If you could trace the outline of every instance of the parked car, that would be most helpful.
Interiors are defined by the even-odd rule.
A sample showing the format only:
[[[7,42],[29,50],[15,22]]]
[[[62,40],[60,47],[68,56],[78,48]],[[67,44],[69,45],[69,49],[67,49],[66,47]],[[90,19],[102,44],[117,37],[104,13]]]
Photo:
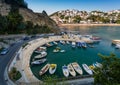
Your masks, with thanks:
[[[7,54],[9,50],[8,48],[4,48],[1,52],[0,54],[3,55]]]

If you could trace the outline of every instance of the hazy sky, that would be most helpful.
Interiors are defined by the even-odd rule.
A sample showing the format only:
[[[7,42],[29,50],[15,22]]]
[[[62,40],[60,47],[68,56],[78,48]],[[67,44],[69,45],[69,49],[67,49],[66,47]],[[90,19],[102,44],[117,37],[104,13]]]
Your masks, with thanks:
[[[109,11],[117,9],[120,9],[120,0],[24,0],[28,3],[28,7],[32,9],[33,11],[38,12],[42,12],[42,10],[44,10],[49,14],[53,13],[60,10],[73,9],[84,10],[89,11],[96,10]]]

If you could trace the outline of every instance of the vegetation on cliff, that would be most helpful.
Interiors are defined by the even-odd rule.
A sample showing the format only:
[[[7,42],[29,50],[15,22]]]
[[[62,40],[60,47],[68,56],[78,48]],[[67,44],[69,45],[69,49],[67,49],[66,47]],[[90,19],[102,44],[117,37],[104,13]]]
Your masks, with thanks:
[[[27,8],[27,3],[23,1],[25,0],[5,0],[3,1],[11,6],[10,11],[8,14],[9,15],[3,16],[0,14],[0,34],[17,34],[24,33],[29,34],[44,33],[50,33],[57,32],[57,29],[54,28],[55,24],[53,23],[56,23],[51,20],[50,19],[45,11],[44,10],[42,14],[37,14],[32,11],[29,11],[31,10]],[[33,20],[36,15],[37,17],[37,19],[35,20]],[[25,10],[23,11],[25,12],[20,12],[20,9],[22,9],[22,11]],[[29,18],[28,15],[31,15]],[[38,19],[40,20],[37,20]]]

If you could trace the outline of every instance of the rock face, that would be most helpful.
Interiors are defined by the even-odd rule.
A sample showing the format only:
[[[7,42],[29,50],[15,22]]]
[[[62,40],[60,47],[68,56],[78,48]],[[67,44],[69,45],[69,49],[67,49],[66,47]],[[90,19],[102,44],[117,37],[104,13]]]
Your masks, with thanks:
[[[41,26],[44,25],[46,25],[51,28],[57,28],[57,25],[53,20],[48,17],[48,16],[45,12],[44,10],[42,13],[35,13],[31,10],[30,9],[20,8],[19,11],[19,13],[23,16],[25,21],[30,21],[34,23],[35,24],[37,24]]]
[[[9,15],[7,14],[9,13],[11,8],[10,5],[9,5],[5,3],[1,0],[0,1],[0,14],[3,16]]]
[[[47,25],[48,27],[53,28],[57,28],[57,24],[51,19],[50,19],[45,11],[42,12],[44,13],[34,13],[32,10],[24,8],[19,8],[19,13],[23,16],[24,20],[25,21],[29,21],[33,22],[34,25],[37,24],[41,26]],[[4,0],[0,0],[0,14],[3,16],[7,16],[10,11],[11,7],[11,6],[5,3]]]

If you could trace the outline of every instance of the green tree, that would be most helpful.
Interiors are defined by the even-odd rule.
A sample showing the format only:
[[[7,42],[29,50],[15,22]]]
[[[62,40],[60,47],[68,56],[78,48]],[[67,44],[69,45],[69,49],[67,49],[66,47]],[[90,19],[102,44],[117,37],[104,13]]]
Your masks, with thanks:
[[[103,60],[102,65],[103,65],[102,68],[96,68],[95,70],[96,74],[94,74],[94,80],[95,78],[94,82],[95,80],[95,85],[119,85],[120,83],[120,76],[119,78],[120,72],[120,58],[118,58],[115,54],[111,54],[108,56],[104,56],[106,55],[99,54],[100,58]]]

